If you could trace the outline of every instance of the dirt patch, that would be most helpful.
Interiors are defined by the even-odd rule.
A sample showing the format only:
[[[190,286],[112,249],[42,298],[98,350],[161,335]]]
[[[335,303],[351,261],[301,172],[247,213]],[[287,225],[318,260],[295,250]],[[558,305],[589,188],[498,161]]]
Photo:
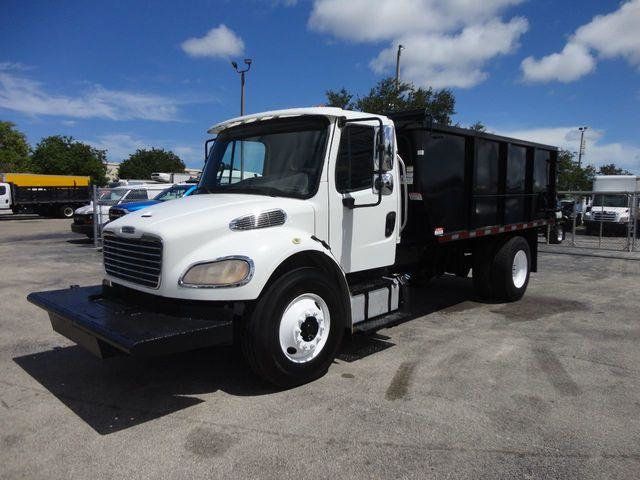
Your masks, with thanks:
[[[197,456],[207,458],[220,457],[235,443],[235,439],[230,435],[220,432],[215,432],[205,428],[200,427],[191,431],[187,437],[185,444],[185,449]]]
[[[407,394],[417,363],[418,362],[403,362],[399,367],[394,376],[385,393],[385,398],[392,401],[404,398]]]
[[[571,312],[583,312],[591,310],[589,305],[579,301],[547,296],[527,295],[519,301],[502,305],[490,311],[493,313],[503,315],[506,320],[513,322],[531,321],[562,313]]]

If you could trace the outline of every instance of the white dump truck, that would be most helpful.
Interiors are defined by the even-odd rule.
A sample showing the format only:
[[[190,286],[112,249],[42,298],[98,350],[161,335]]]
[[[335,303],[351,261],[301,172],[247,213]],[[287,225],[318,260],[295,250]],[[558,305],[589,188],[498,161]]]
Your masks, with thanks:
[[[254,371],[276,385],[291,386],[323,376],[334,359],[344,335],[377,330],[419,316],[423,291],[416,290],[412,281],[449,273],[466,277],[472,268],[477,295],[499,301],[516,301],[526,292],[530,271],[537,271],[537,232],[555,221],[556,147],[434,124],[423,111],[398,113],[390,117],[323,107],[292,109],[248,115],[214,125],[209,131],[216,136],[195,195],[149,207],[109,223],[103,231],[104,279],[102,285],[32,293],[28,300],[48,311],[53,329],[101,357],[124,353],[137,356],[155,355],[237,342]]]

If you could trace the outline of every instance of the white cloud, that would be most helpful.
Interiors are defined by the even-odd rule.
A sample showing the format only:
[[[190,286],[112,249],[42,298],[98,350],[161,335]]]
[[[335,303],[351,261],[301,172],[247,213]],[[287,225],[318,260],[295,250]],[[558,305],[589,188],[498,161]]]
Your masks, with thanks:
[[[615,142],[607,143],[605,139],[605,132],[597,129],[587,129],[585,135],[585,142],[586,148],[582,163],[598,167],[605,164],[614,163],[619,167],[640,174],[640,146],[626,143]],[[580,133],[577,126],[560,126],[558,127],[545,127],[526,129],[510,129],[490,128],[492,132],[502,135],[556,146],[574,152],[579,149]]]
[[[569,82],[574,81],[591,72],[595,69],[597,58],[603,59],[623,57],[634,67],[640,67],[640,0],[631,0],[621,5],[619,9],[610,14],[596,16],[589,23],[582,26],[576,30],[560,53],[554,53],[538,59],[529,56],[522,62],[521,66],[525,80],[532,82],[543,82],[554,81]]]
[[[517,39],[527,30],[528,22],[523,18],[517,17],[506,23],[496,19],[481,25],[468,26],[457,35],[426,34],[417,34],[399,38],[398,43],[404,45],[402,77],[420,85],[428,85],[435,88],[448,87],[468,88],[482,82],[488,75],[483,69],[486,62],[495,56],[508,53],[517,47]],[[393,45],[382,52],[369,64],[374,71],[381,74],[395,68],[397,45]]]
[[[580,44],[568,43],[560,53],[556,53],[546,56],[539,60],[529,57],[523,60],[521,66],[525,79],[532,82],[542,82],[553,79],[566,83],[574,81],[594,70],[596,65],[596,61],[587,48]]]
[[[202,153],[202,149],[195,146],[164,140],[155,140],[145,139],[129,134],[115,133],[98,136],[95,140],[83,140],[95,148],[103,150],[107,150],[107,157],[110,162],[120,162],[139,149],[163,148],[174,152],[189,166],[201,168],[203,162]]]
[[[7,72],[0,71],[0,108],[11,110],[30,115],[47,115],[78,118],[104,118],[114,120],[141,119],[145,120],[166,121],[175,120],[178,112],[178,106],[176,101],[166,97],[141,93],[106,89],[98,85],[94,86],[74,97],[46,92],[41,83],[26,77]]]
[[[483,81],[488,75],[485,69],[486,63],[497,56],[510,53],[517,48],[519,39],[529,26],[525,18],[519,17],[504,22],[498,15],[508,7],[517,4],[522,0],[486,0],[482,2],[469,0],[350,0],[316,0],[307,26],[314,31],[329,34],[338,39],[356,42],[390,42],[389,47],[383,50],[370,63],[370,67],[378,74],[390,73],[394,70],[398,43],[405,46],[401,62],[402,78],[423,86],[446,87],[471,87]]]
[[[212,28],[204,37],[195,37],[185,40],[181,45],[182,49],[190,56],[195,57],[201,57],[226,58],[232,56],[238,56],[243,54],[245,46],[243,40],[231,30],[222,23],[218,27]]]

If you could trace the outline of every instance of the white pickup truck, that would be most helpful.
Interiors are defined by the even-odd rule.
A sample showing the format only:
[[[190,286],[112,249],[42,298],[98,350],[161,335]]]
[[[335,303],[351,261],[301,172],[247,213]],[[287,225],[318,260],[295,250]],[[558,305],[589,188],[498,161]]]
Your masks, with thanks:
[[[291,386],[323,376],[335,358],[344,335],[374,330],[419,316],[423,292],[413,290],[412,279],[451,273],[465,278],[473,267],[473,283],[479,297],[512,302],[525,294],[531,272],[537,269],[537,232],[555,221],[556,147],[434,124],[422,111],[398,113],[393,118],[332,108],[301,108],[247,115],[214,125],[208,132],[217,136],[209,153],[197,191],[193,195],[133,212],[108,224],[103,231],[104,280],[102,285],[32,293],[28,300],[48,311],[53,328],[100,357],[123,353],[138,356],[155,355],[237,342],[254,371],[276,385]]]

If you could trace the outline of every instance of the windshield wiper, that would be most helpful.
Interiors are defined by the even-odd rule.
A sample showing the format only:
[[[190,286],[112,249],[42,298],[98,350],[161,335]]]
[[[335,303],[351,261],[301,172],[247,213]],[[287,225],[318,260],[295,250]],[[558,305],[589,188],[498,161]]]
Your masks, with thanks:
[[[206,193],[210,194],[214,193],[208,187],[203,185],[204,186],[199,186],[195,191],[194,193],[196,194],[200,194],[201,191],[206,191]]]

